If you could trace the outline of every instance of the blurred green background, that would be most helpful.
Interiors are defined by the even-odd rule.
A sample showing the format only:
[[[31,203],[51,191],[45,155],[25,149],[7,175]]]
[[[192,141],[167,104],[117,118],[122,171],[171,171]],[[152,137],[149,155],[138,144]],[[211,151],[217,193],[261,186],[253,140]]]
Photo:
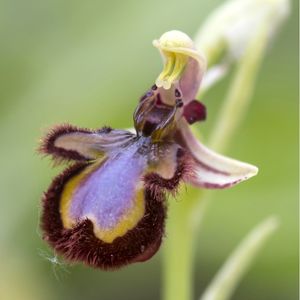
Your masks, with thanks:
[[[207,15],[223,1],[218,0],[116,1],[2,0],[0,6],[0,32],[1,36],[0,59],[0,126],[1,146],[0,199],[1,203],[0,250],[1,271],[0,280],[0,299],[6,300],[67,299],[106,299],[159,299],[161,291],[161,252],[147,263],[133,265],[120,271],[107,273],[82,266],[68,267],[61,262],[50,263],[53,254],[41,239],[38,225],[41,193],[46,189],[52,178],[60,169],[51,169],[49,160],[40,158],[35,151],[39,138],[47,127],[58,122],[69,122],[79,126],[100,127],[105,125],[120,128],[132,126],[132,114],[138,98],[153,82],[161,68],[161,60],[157,51],[151,45],[151,41],[167,30],[179,29],[193,36]],[[234,300],[298,300],[298,128],[298,1],[294,1],[291,16],[274,42],[264,61],[258,80],[253,102],[247,116],[227,154],[260,167],[259,176],[230,190],[217,192],[206,216],[198,242],[195,283],[195,294],[199,295],[233,248],[250,229],[268,215],[275,214],[281,218],[281,227],[264,249],[234,295]],[[202,99],[207,106],[209,115],[207,122],[200,127],[206,140],[216,119],[217,113],[225,94],[228,82],[224,81],[218,85]]]

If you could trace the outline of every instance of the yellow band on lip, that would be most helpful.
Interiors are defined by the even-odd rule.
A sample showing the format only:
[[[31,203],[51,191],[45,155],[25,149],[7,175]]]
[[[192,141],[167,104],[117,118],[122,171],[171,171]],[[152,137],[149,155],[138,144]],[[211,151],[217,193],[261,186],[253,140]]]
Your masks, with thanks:
[[[103,229],[97,226],[95,220],[93,220],[93,216],[87,216],[93,222],[94,226],[94,232],[97,237],[101,240],[107,243],[112,243],[117,237],[121,237],[125,235],[128,231],[136,227],[137,223],[144,217],[145,212],[144,189],[139,189],[136,193],[136,198],[134,199],[132,208],[127,211],[122,217],[119,221],[116,226],[111,229]]]
[[[93,222],[94,228],[94,233],[97,238],[104,242],[108,243],[112,243],[117,237],[121,237],[125,235],[129,230],[133,229],[142,218],[145,213],[145,209],[144,190],[142,186],[137,187],[136,196],[132,203],[132,207],[125,212],[118,222],[113,228],[109,229],[104,229],[99,227],[96,222],[96,221],[92,214],[91,216],[84,216],[89,219]],[[101,160],[87,167],[80,173],[69,180],[66,184],[61,195],[60,206],[60,213],[64,228],[69,229],[73,228],[76,224],[76,220],[72,219],[69,212],[73,195],[80,183],[89,175],[94,171],[100,167],[104,160]]]

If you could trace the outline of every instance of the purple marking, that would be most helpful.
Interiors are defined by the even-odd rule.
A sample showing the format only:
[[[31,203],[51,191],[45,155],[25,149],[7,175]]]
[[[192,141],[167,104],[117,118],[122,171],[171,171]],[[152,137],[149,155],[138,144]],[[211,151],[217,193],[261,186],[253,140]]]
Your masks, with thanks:
[[[226,176],[230,176],[233,175],[227,172],[223,171],[222,171],[218,169],[212,167],[206,164],[199,160],[200,159],[195,158],[196,162],[204,168],[204,169],[213,173],[222,175]]]
[[[142,101],[148,98],[149,98],[154,95],[153,91],[151,90],[147,92],[145,92],[147,93],[143,95],[140,99],[140,101]]]
[[[222,184],[215,183],[203,182],[201,184],[204,188],[211,189],[223,189],[231,187],[234,185],[235,185],[242,181],[243,180],[236,180],[234,181]]]
[[[88,176],[86,180],[79,185],[75,192],[71,203],[70,212],[72,218],[83,220],[89,215],[93,215],[96,220],[98,226],[105,229],[109,229],[113,228],[124,214],[133,207],[134,203],[136,185],[139,180],[146,165],[146,157],[137,153],[139,146],[138,142],[125,149],[121,152],[110,158],[101,166]]]

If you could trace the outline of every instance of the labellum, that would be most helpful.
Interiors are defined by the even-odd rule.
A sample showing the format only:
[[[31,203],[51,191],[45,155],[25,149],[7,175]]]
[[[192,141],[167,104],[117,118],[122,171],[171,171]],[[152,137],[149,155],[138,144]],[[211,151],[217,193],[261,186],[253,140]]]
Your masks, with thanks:
[[[50,156],[57,162],[73,162],[68,168],[55,178],[43,197],[43,207],[41,225],[45,240],[69,262],[81,262],[94,267],[104,269],[114,269],[136,262],[146,261],[157,252],[163,240],[167,206],[166,201],[167,192],[175,194],[181,182],[191,183],[196,186],[206,188],[223,188],[230,187],[256,174],[256,167],[227,158],[215,153],[204,146],[195,138],[188,125],[206,119],[206,110],[204,105],[195,99],[205,68],[205,60],[194,48],[192,40],[182,32],[172,31],[163,35],[159,40],[154,42],[165,59],[165,66],[156,83],[140,100],[133,115],[135,134],[125,130],[117,130],[106,127],[96,130],[84,129],[69,125],[57,125],[41,141],[40,152]]]

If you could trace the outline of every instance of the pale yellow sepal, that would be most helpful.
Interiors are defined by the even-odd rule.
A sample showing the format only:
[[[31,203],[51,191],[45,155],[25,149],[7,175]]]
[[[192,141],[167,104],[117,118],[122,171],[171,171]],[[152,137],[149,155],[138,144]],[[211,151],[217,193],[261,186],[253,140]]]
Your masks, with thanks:
[[[169,89],[175,81],[179,80],[188,62],[190,57],[198,62],[201,69],[205,70],[206,66],[206,62],[204,56],[200,52],[195,49],[194,43],[190,37],[181,31],[173,30],[165,33],[161,36],[159,40],[154,40],[153,43],[154,46],[159,49],[165,61],[164,69],[158,77],[156,81],[156,85],[165,89]]]

